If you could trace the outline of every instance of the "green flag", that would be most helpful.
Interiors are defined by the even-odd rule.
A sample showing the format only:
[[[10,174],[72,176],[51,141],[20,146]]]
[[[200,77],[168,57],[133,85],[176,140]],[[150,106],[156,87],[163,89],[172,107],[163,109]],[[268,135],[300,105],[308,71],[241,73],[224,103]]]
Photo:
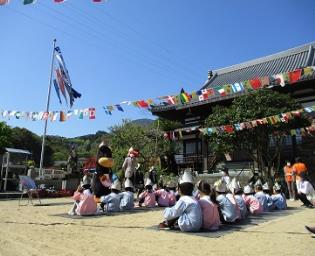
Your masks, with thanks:
[[[29,4],[33,4],[38,0],[23,0],[23,4],[25,5]]]

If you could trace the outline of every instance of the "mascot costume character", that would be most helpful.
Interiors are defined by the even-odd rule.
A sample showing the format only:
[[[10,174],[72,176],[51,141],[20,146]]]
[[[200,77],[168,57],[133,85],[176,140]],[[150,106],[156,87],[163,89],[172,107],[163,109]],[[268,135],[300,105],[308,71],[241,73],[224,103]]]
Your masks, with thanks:
[[[96,171],[94,175],[93,176],[93,190],[95,197],[96,202],[98,202],[100,197],[106,195],[110,194],[110,188],[112,183],[117,177],[112,172],[113,161],[112,156],[112,152],[110,148],[104,143],[102,142],[99,146],[99,147],[96,159]]]

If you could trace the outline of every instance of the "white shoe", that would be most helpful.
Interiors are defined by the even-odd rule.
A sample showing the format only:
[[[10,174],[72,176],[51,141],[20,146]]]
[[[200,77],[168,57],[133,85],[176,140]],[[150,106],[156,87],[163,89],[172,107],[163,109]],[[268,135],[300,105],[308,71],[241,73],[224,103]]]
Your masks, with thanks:
[[[75,212],[74,211],[70,211],[69,210],[68,215],[74,216],[75,214]]]

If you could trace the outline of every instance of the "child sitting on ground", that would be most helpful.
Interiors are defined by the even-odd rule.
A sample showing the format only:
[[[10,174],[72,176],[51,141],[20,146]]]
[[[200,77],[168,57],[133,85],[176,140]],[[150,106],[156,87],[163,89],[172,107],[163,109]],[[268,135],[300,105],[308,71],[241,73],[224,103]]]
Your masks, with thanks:
[[[225,182],[221,180],[217,180],[214,185],[216,197],[216,201],[219,206],[219,210],[220,218],[221,222],[226,223],[233,223],[237,220],[238,216],[236,210],[234,206],[231,202],[226,196],[227,189],[226,186]]]
[[[186,232],[192,232],[199,231],[202,225],[202,215],[201,208],[198,202],[192,195],[194,187],[193,179],[190,171],[186,170],[182,176],[179,180],[179,184],[178,187],[180,195],[180,199],[177,202],[174,207],[167,208],[164,210],[163,215],[165,221],[159,224],[159,229],[173,228],[177,224],[181,231]]]
[[[73,198],[75,201],[74,205],[68,213],[70,215],[90,215],[95,214],[97,210],[97,206],[92,193],[91,192],[91,186],[90,184],[86,184],[82,186],[79,186],[76,192],[74,193]]]
[[[172,183],[173,182],[169,182],[168,184],[167,182],[167,185],[165,189],[168,192],[169,206],[174,206],[176,202],[176,186],[174,187]]]
[[[229,193],[225,196],[235,205],[237,214],[238,214],[238,219],[243,219],[247,218],[248,211],[244,200],[241,195],[242,195],[242,191],[239,182],[235,179],[237,178],[233,178],[229,186],[230,193]]]
[[[134,208],[134,198],[133,189],[133,185],[130,179],[128,177],[125,181],[125,191],[121,193],[122,197],[120,203],[120,209],[123,210],[130,210]]]
[[[263,211],[266,212],[270,211],[269,210],[268,202],[268,198],[264,192],[263,191],[262,184],[260,183],[255,185],[255,196],[263,207]]]
[[[243,198],[247,207],[247,208],[251,214],[255,214],[253,215],[259,214],[263,212],[263,207],[260,203],[258,199],[252,194],[254,194],[254,190],[252,186],[248,185],[244,187],[244,191]]]
[[[275,183],[275,185],[273,187],[274,194],[271,196],[273,203],[273,209],[276,210],[285,210],[287,207],[285,195],[281,192],[281,186],[277,183]]]
[[[101,204],[100,205],[103,211],[112,212],[116,212],[120,211],[120,203],[122,196],[121,192],[120,194],[121,188],[121,184],[119,180],[118,179],[114,181],[111,186],[111,192],[109,195],[103,196],[100,199]]]
[[[218,208],[218,206],[210,200],[211,187],[208,182],[202,181],[197,182],[197,187],[199,191],[200,196],[199,203],[201,207],[202,213],[202,229],[207,230],[213,231],[219,229],[220,222],[220,218]]]
[[[142,204],[146,207],[156,207],[156,198],[155,194],[153,190],[153,185],[152,181],[148,178],[145,184],[145,191],[143,192],[139,195],[139,205],[141,208]]]
[[[165,189],[161,188],[161,189],[156,190],[154,193],[156,197],[157,203],[159,207],[167,207],[172,206],[170,201],[169,192]]]
[[[273,202],[270,194],[270,188],[268,182],[264,183],[262,187],[263,191],[265,194],[267,198],[268,210],[268,211],[272,210],[273,206]]]

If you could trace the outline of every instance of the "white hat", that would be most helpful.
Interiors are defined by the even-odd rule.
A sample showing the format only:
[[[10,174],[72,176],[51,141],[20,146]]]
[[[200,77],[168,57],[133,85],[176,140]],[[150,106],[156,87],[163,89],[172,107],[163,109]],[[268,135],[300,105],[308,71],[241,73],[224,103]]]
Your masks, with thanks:
[[[111,189],[115,189],[120,191],[121,189],[121,184],[119,180],[118,179],[114,181],[111,186]]]
[[[262,182],[261,179],[258,179],[255,183],[254,185],[255,187],[260,185],[261,186],[262,186]]]
[[[150,186],[154,185],[153,184],[150,178],[147,178],[145,185],[146,186],[152,185]]]
[[[235,177],[234,177],[230,183],[229,186],[230,191],[233,193],[235,193],[239,191],[240,189],[241,188],[239,183]]]
[[[219,180],[214,183],[214,187],[217,192],[222,192],[222,193],[226,192],[227,188],[225,182],[224,183],[221,179]]]
[[[191,171],[190,169],[186,169],[183,174],[179,179],[179,184],[186,183],[190,183],[194,184],[194,183]]]
[[[249,194],[254,193],[254,190],[252,186],[248,185],[247,184],[244,188],[244,192],[245,194]]]
[[[133,188],[133,184],[131,180],[127,178],[125,181],[124,186],[126,189],[128,187]]]
[[[276,182],[273,187],[274,190],[277,191],[281,190],[281,185],[280,184]]]
[[[269,190],[270,189],[269,186],[268,182],[267,182],[263,184],[262,189],[265,190]]]

